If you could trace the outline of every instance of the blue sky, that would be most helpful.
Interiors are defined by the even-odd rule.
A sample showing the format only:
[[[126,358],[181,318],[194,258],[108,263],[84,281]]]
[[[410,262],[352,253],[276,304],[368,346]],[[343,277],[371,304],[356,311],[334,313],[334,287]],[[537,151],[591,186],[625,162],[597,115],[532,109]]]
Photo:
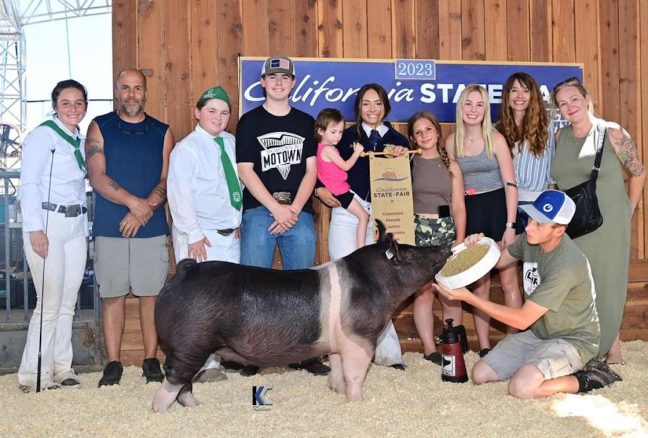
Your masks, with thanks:
[[[94,116],[105,113],[112,110],[112,26],[110,14],[68,19],[66,31],[66,22],[62,20],[24,26],[26,45],[26,93],[27,103],[26,133],[42,122],[51,112],[51,91],[58,81],[71,78],[77,80],[87,87],[90,101],[88,112],[81,125],[83,133]],[[94,102],[93,99],[107,99],[107,102]],[[42,100],[45,102],[31,102]]]

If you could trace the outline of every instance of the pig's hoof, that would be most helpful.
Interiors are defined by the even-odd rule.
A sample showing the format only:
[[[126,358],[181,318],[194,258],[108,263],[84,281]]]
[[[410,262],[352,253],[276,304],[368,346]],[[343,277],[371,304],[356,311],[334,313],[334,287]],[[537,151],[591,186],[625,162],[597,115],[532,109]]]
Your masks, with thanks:
[[[362,394],[348,394],[347,397],[347,402],[362,402],[363,400]]]

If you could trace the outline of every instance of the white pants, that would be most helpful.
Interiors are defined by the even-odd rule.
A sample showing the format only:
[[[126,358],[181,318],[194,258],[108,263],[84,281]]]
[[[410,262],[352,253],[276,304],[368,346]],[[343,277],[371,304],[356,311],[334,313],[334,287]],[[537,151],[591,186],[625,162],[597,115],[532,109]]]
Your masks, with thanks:
[[[19,384],[35,387],[37,370],[41,309],[41,300],[43,305],[42,319],[41,370],[41,387],[45,388],[53,383],[59,383],[70,377],[75,377],[74,371],[71,367],[73,356],[72,341],[72,325],[78,293],[83,277],[87,255],[87,243],[85,233],[85,215],[66,218],[64,214],[50,211],[47,236],[49,241],[48,256],[44,259],[34,252],[27,232],[23,233],[24,250],[31,273],[37,295],[37,303],[30,322],[25,346],[18,374]],[[43,265],[45,265],[45,273],[43,285]]]
[[[202,230],[204,234],[210,242],[211,247],[206,246],[207,260],[212,261],[225,261],[235,263],[240,263],[240,238],[236,238],[236,232],[231,233],[229,236],[222,236],[215,230]],[[189,243],[187,234],[181,232],[173,226],[172,231],[173,244],[176,263],[183,259],[188,257],[188,247]],[[207,360],[199,372],[207,369],[218,368],[220,365],[220,357],[212,353]]]
[[[344,257],[357,249],[356,244],[356,231],[358,223],[358,218],[342,207],[336,207],[332,211],[328,242],[330,259],[335,260]],[[402,357],[399,339],[391,320],[378,338],[374,359],[374,363],[387,366],[402,363]],[[372,219],[370,219],[367,229],[365,244],[370,244],[374,243],[374,224]],[[371,204],[362,200],[356,196],[355,199],[359,201],[366,211],[371,215]]]
[[[206,246],[207,260],[224,261],[236,263],[240,263],[240,239],[235,237],[236,232],[231,233],[229,236],[222,236],[215,230],[202,230],[204,234],[211,243],[211,247]],[[188,247],[189,243],[187,234],[181,232],[173,226],[172,231],[173,244],[176,263],[188,257]]]

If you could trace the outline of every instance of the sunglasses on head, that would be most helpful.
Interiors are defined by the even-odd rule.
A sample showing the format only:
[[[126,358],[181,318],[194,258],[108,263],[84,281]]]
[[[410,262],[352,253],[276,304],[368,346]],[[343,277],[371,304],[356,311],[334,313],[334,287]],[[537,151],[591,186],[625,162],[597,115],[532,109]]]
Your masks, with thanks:
[[[559,89],[568,86],[578,85],[582,85],[580,79],[577,77],[571,77],[569,78],[564,80],[555,85],[553,89],[554,93]]]

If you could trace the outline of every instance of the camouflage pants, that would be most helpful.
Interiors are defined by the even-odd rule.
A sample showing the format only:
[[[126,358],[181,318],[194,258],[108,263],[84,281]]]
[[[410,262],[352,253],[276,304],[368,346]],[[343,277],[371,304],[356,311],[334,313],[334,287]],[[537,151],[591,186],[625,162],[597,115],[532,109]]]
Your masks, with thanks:
[[[415,242],[416,246],[450,246],[454,241],[456,237],[454,223],[452,217],[447,217],[435,219],[414,215],[414,221],[416,226],[415,231]]]

